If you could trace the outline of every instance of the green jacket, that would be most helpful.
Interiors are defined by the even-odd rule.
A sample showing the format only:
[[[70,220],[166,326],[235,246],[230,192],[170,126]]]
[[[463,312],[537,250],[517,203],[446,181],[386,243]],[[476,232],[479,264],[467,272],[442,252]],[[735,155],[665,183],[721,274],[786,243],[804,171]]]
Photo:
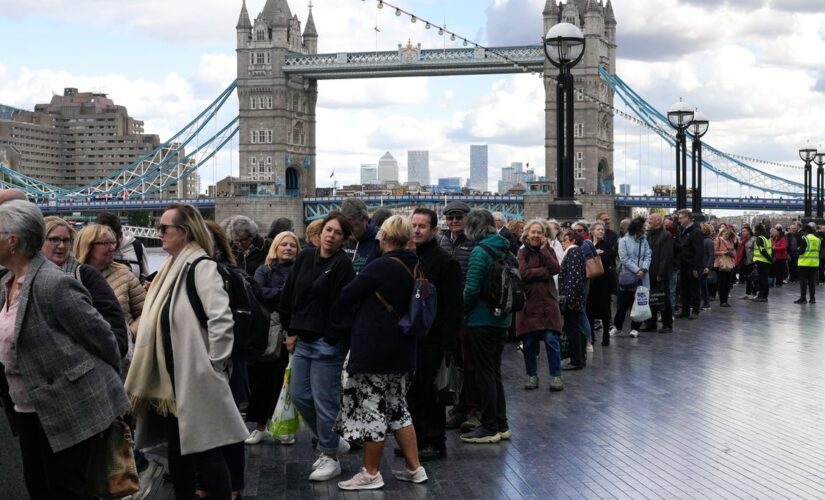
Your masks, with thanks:
[[[483,291],[489,284],[489,276],[492,271],[494,262],[487,252],[478,245],[485,245],[501,254],[502,258],[506,256],[509,251],[509,241],[497,234],[492,234],[487,236],[471,251],[467,270],[465,286],[463,294],[466,327],[478,327],[483,326],[501,328],[508,328],[512,321],[512,314],[501,316],[494,316],[491,308],[481,297]]]

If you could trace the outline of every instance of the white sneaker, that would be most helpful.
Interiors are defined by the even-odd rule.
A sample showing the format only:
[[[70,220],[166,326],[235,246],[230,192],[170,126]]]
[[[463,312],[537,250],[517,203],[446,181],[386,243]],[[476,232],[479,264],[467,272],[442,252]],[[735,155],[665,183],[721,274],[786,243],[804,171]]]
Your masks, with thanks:
[[[323,455],[319,460],[319,466],[313,470],[309,477],[309,481],[325,481],[338,476],[342,474],[340,463],[339,461],[327,455]]]
[[[588,344],[586,348],[586,352],[589,353],[594,353],[594,349],[593,344]]]
[[[611,337],[615,337],[620,335],[622,333],[614,326],[613,325],[610,329],[609,334]]]
[[[639,332],[637,330],[633,329],[632,329],[629,334],[631,338],[636,338],[639,336]]]
[[[326,455],[323,453],[321,453],[318,458],[312,465],[311,467],[313,471],[317,469],[322,462],[323,459]]]
[[[249,445],[256,445],[265,440],[268,441],[272,441],[273,439],[269,433],[265,431],[260,431],[256,429],[246,438],[244,442]]]
[[[145,470],[139,474],[139,481],[140,491],[130,496],[134,500],[143,500],[148,497],[151,492],[156,480],[164,473],[164,466],[160,463],[154,460],[150,460],[149,464]]]
[[[295,444],[296,440],[294,436],[295,435],[288,437],[282,437],[274,438],[276,441],[282,445],[291,445]]]
[[[338,483],[338,487],[342,490],[350,491],[359,490],[368,490],[382,488],[384,485],[383,479],[380,471],[374,475],[370,475],[363,466],[360,471],[360,472],[347,481],[342,481]]]
[[[405,468],[402,470],[393,470],[393,474],[395,478],[399,480],[404,481],[412,482],[417,484],[422,483],[427,481],[428,479],[427,475],[423,466],[418,466],[420,467],[413,471],[408,470]]]

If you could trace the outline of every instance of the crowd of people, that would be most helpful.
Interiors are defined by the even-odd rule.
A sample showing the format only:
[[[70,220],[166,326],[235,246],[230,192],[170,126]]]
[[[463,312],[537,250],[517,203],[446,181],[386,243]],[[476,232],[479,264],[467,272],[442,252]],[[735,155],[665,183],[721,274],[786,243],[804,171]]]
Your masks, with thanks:
[[[786,229],[766,221],[738,228],[718,221],[695,222],[689,211],[623,220],[615,231],[606,212],[591,222],[536,219],[508,223],[503,215],[452,201],[442,209],[447,228],[441,229],[436,211],[417,207],[410,216],[369,213],[363,201],[348,197],[339,210],[307,226],[304,246],[287,218],[275,220],[265,235],[249,217],[236,216],[220,224],[205,220],[193,206],[173,203],[161,215],[155,228],[167,258],[157,272],[150,273],[142,244],[122,232],[118,216],[104,214],[78,232],[59,217],[43,217],[37,206],[12,193],[0,195],[0,264],[4,267],[0,290],[0,401],[20,442],[26,487],[32,498],[89,498],[85,465],[100,435],[116,417],[124,416],[135,433],[135,461],[146,489],[164,468],[140,452],[165,443],[170,477],[177,498],[235,499],[244,489],[245,447],[276,441],[268,431],[288,366],[292,367],[286,388],[320,455],[307,472],[309,481],[326,481],[343,475],[340,457],[354,449],[362,450],[362,468],[337,484],[341,490],[364,490],[384,487],[380,466],[387,434],[392,433],[404,465],[391,472],[397,480],[421,483],[429,479],[422,463],[447,457],[447,432],[458,428],[460,441],[471,444],[497,443],[511,438],[505,386],[501,360],[508,339],[516,343],[524,357],[525,391],[540,389],[538,357],[543,343],[548,361],[547,390],[564,391],[563,372],[584,369],[599,340],[603,349],[625,332],[634,339],[642,332],[673,333],[675,317],[693,321],[714,304],[731,308],[731,287],[740,282],[746,300],[767,302],[771,288],[797,282],[801,292],[796,304],[815,303],[816,284],[823,282],[822,229],[795,221]],[[274,355],[251,360],[236,350],[232,300],[221,275],[225,265],[253,279],[263,305],[286,334]],[[426,336],[411,336],[399,321],[414,312],[413,292],[424,278],[437,292],[437,308]],[[491,283],[494,271],[508,265],[517,270],[525,303],[512,312],[493,303]],[[435,381],[448,366],[459,367],[464,383],[448,406]],[[643,322],[628,317],[641,286],[649,290],[651,317]],[[278,444],[294,444],[294,438],[281,438]]]

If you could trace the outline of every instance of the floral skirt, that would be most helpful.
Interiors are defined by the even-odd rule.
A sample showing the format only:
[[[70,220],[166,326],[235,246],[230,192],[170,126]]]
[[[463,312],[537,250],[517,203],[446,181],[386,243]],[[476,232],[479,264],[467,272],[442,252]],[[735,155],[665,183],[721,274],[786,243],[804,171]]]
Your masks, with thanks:
[[[412,374],[348,374],[345,368],[342,375],[342,406],[338,417],[337,428],[346,441],[362,441],[381,442],[385,440],[387,430],[396,431],[413,423],[405,400]]]

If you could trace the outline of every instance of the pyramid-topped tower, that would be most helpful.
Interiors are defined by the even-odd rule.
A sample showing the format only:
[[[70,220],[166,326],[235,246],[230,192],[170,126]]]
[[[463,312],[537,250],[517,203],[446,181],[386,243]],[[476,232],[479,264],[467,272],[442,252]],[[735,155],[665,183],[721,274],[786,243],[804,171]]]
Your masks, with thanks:
[[[584,95],[592,96],[605,103],[612,103],[614,91],[599,76],[599,67],[614,75],[616,71],[616,20],[610,0],[606,4],[599,0],[569,0],[565,3],[547,0],[543,12],[545,33],[556,24],[563,22],[576,25],[585,36],[585,52],[583,58],[573,69],[575,93],[574,106],[574,171],[575,193],[595,193],[614,194],[613,143],[613,116],[610,110],[589,99],[585,99]],[[553,81],[545,78],[546,102],[546,179],[556,179],[556,89]],[[547,62],[546,75],[557,78],[558,70]]]
[[[236,27],[237,74],[240,124],[239,141],[239,171],[242,188],[235,194],[273,194],[299,196],[314,195],[315,181],[315,110],[317,98],[317,81],[297,75],[288,76],[281,69],[288,53],[311,54],[318,53],[318,36],[311,8],[303,35],[301,31],[301,21],[292,12],[286,0],[268,0],[256,19],[251,22],[244,0]]]

